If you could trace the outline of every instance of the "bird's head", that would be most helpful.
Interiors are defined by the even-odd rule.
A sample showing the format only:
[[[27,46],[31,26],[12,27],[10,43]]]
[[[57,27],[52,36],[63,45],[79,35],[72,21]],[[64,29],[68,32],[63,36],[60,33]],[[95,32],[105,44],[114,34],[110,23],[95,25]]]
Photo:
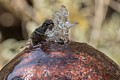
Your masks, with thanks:
[[[43,27],[46,32],[47,29],[52,30],[52,29],[54,26],[53,20],[51,19],[46,19],[43,23],[42,27]]]

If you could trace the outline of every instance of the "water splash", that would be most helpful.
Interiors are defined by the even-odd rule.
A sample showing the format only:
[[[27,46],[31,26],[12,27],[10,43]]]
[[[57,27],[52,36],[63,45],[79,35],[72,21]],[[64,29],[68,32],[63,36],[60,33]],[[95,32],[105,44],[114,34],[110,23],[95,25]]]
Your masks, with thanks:
[[[46,40],[49,41],[60,42],[61,40],[65,42],[64,43],[68,42],[69,40],[69,36],[68,38],[69,33],[69,29],[76,24],[74,22],[73,24],[68,21],[68,19],[69,13],[67,9],[63,4],[60,9],[53,14],[53,16],[54,28],[51,30],[47,30],[45,34],[47,36]]]

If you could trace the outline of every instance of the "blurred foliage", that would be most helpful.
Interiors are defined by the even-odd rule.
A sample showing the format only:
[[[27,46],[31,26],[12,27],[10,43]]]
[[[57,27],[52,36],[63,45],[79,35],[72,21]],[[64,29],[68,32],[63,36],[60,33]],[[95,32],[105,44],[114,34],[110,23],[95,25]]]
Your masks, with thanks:
[[[70,30],[70,40],[71,40],[79,42],[84,42],[89,44],[93,46],[104,53],[111,58],[119,65],[120,65],[120,50],[119,52],[120,46],[120,15],[119,8],[115,6],[114,7],[114,2],[108,2],[111,0],[105,0],[107,1],[101,0],[11,0],[13,1],[5,0],[0,0],[0,43],[0,69],[1,69],[3,65],[15,56],[19,51],[20,47],[24,46],[26,42],[30,35],[34,30],[36,28],[46,19],[48,18],[52,18],[52,14],[58,9],[59,9],[61,5],[65,5],[67,8],[69,12],[69,20],[72,22],[78,22],[79,24],[74,27]],[[118,3],[116,0],[117,4],[120,4],[119,0]]]

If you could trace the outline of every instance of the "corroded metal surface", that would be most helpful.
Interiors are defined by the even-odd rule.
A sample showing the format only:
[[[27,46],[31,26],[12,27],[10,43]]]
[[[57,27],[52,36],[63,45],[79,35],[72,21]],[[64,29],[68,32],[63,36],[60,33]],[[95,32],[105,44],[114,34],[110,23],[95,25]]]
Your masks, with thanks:
[[[9,63],[0,71],[0,80],[120,80],[120,68],[111,60],[102,53],[96,50],[90,46],[84,43],[70,42],[63,45],[57,43],[51,42],[44,42],[40,47],[38,46],[30,49],[26,49],[24,50],[20,53]]]

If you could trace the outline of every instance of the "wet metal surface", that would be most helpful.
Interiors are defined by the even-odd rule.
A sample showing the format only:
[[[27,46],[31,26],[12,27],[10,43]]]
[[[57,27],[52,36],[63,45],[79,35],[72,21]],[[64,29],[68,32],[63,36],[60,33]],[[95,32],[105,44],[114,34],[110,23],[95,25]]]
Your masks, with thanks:
[[[40,47],[33,48],[31,49],[27,49],[24,51],[20,53],[19,58],[17,57],[5,67],[12,67],[8,70],[8,68],[3,68],[0,73],[0,79],[11,80],[120,80],[120,68],[112,61],[102,53],[98,51],[84,43],[79,43],[73,42],[62,45],[55,43],[50,42],[48,43],[42,43],[44,44]],[[7,75],[1,75],[6,69],[9,72]],[[16,62],[15,61],[15,60],[19,60]],[[14,62],[15,62],[14,65],[13,62]],[[11,65],[9,64],[13,64],[13,65]]]

